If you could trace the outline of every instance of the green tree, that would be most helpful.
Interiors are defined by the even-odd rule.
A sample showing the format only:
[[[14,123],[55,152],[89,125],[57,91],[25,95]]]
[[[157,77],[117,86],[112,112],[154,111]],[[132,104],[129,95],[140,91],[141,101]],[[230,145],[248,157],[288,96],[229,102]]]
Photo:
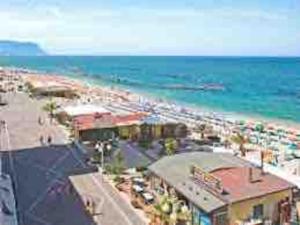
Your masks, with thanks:
[[[49,115],[52,123],[53,116],[54,118],[54,113],[55,111],[58,107],[57,103],[55,101],[51,101],[47,103],[43,106],[43,110],[49,113]]]
[[[231,140],[235,143],[239,145],[239,151],[240,151],[242,156],[246,156],[246,150],[244,146],[247,142],[248,144],[248,140],[246,136],[240,133],[235,134],[237,135],[232,136]]]
[[[110,173],[118,176],[122,174],[122,173],[125,169],[124,161],[124,157],[121,151],[122,150],[117,150],[116,154],[115,154],[111,163],[106,166],[106,170]]]
[[[116,154],[115,157],[114,164],[115,170],[115,174],[119,175],[123,172],[125,168],[124,161],[124,157],[120,149]]]
[[[169,224],[170,220],[171,205],[171,201],[169,197],[170,196],[162,196],[160,200],[154,205],[154,212],[155,216],[159,217],[161,224],[164,225]]]
[[[184,201],[180,200],[176,196],[164,195],[159,200],[154,206],[154,213],[156,217],[159,217],[161,224],[165,225],[168,224],[177,224],[178,220],[187,222],[191,220],[191,212]]]
[[[173,155],[175,152],[178,146],[177,145],[177,141],[173,138],[166,138],[164,142],[164,149],[166,154],[169,155]]]
[[[152,144],[152,142],[149,138],[148,140],[146,139],[140,139],[138,142],[139,146],[144,149],[146,150],[150,148]]]

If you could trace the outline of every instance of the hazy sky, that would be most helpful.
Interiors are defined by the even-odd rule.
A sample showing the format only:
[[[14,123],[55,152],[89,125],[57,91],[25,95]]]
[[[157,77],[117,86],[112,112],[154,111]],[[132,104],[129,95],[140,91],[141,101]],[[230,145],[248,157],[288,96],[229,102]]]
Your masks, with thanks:
[[[8,39],[37,42],[50,53],[55,54],[116,55],[124,54],[137,55],[145,54],[160,55],[300,55],[300,0],[148,0],[16,0],[0,0],[0,39]]]

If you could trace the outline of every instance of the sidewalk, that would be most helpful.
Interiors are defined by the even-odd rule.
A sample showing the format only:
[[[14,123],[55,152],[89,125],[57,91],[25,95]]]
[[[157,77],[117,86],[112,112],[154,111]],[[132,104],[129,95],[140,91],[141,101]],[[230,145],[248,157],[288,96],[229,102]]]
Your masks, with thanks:
[[[134,210],[131,205],[124,201],[117,191],[104,179],[102,179],[102,175],[98,172],[88,174],[71,176],[69,177],[72,184],[74,188],[81,197],[82,201],[85,203],[89,202],[95,205],[93,218],[96,224],[107,225],[105,224],[114,225],[146,225],[146,223]]]

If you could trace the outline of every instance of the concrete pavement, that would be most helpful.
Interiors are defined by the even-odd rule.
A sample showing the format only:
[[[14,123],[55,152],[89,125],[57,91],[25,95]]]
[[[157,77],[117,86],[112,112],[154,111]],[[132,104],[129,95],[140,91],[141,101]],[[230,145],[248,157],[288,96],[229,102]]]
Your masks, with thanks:
[[[7,127],[7,133],[1,132],[1,150],[3,157],[3,170],[13,176],[15,182],[14,186],[20,225],[94,225],[98,224],[105,225],[144,225],[143,220],[136,215],[132,207],[121,199],[117,192],[108,184],[101,185],[99,174],[93,174],[93,169],[85,164],[85,155],[80,151],[67,143],[65,134],[59,127],[53,124],[49,123],[46,113],[40,109],[47,101],[29,99],[26,94],[12,94],[7,97],[10,105],[0,108],[0,119],[6,121]],[[85,177],[83,183],[94,191],[97,199],[103,199],[105,211],[103,211],[103,217],[94,219],[85,209],[83,197],[77,190],[73,188],[68,176],[77,176]],[[53,140],[53,146],[41,145],[39,138],[40,135],[51,135]],[[38,117],[42,117],[45,122],[42,126],[38,124]]]

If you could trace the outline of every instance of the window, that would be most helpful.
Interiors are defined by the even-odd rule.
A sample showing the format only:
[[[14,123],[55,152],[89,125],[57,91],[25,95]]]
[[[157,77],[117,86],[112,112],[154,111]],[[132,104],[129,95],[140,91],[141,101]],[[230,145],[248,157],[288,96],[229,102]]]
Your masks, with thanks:
[[[260,205],[255,205],[253,208],[253,218],[258,219],[263,218],[263,204],[258,204]]]
[[[214,215],[214,219],[215,217],[214,221],[214,225],[227,225],[228,223],[227,213],[225,212],[221,212]]]

